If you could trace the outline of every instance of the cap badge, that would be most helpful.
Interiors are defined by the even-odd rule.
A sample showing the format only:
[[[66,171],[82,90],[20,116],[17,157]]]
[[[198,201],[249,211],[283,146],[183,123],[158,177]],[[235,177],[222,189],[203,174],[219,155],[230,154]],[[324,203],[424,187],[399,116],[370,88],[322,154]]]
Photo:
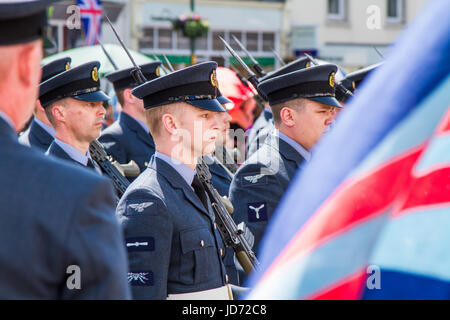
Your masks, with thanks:
[[[355,90],[356,86],[355,80],[354,82],[353,80],[352,85],[353,90]]]
[[[310,61],[307,61],[305,65],[305,68],[310,68]]]
[[[335,74],[336,73],[332,72],[329,77],[329,85],[332,87],[334,87],[335,83]]]
[[[96,82],[98,82],[99,78],[97,67],[94,67],[94,68],[91,73],[92,79]]]
[[[214,69],[213,72],[211,74],[210,79],[211,85],[217,88],[219,88],[218,80],[217,79],[216,72]]]
[[[155,73],[158,78],[160,75],[160,69],[158,65],[155,70]]]
[[[70,69],[70,62],[67,62],[65,65],[65,69],[66,71]]]

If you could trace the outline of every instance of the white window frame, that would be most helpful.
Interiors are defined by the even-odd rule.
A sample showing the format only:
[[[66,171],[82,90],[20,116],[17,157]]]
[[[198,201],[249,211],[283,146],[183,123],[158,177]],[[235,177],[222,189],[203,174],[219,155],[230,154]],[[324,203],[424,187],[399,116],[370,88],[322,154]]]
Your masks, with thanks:
[[[397,4],[397,11],[398,15],[395,17],[389,17],[388,14],[388,4],[389,0],[386,0],[386,22],[389,23],[396,24],[403,23],[404,19],[404,0],[396,0]]]
[[[329,14],[328,0],[327,3],[327,19],[332,20],[342,21],[346,19],[346,11],[345,13],[346,7],[345,0],[335,0],[338,1],[338,8],[339,12],[338,14],[330,13]]]

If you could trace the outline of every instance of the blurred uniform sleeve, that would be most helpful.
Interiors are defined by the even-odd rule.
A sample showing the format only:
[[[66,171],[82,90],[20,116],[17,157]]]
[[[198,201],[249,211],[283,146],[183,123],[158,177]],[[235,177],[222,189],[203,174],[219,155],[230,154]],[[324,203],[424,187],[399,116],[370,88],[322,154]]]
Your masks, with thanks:
[[[66,285],[62,289],[62,299],[131,299],[131,293],[126,279],[127,269],[127,259],[122,232],[115,213],[115,198],[112,185],[109,181],[102,179],[89,190],[86,190],[87,197],[80,200],[79,206],[72,219],[66,242],[66,253],[64,259],[68,269]],[[72,288],[76,283],[76,271],[69,266],[75,266],[79,268],[80,284],[81,288]]]

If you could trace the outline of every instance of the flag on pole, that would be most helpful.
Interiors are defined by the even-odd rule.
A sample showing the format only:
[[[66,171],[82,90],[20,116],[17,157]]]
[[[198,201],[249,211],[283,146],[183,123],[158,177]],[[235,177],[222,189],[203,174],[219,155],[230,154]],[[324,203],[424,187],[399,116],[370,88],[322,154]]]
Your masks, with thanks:
[[[250,277],[248,285],[252,287],[248,299],[408,299],[423,298],[450,299],[450,190],[450,36],[450,21],[446,17],[450,4],[447,0],[436,0],[429,3],[419,18],[407,27],[391,50],[384,65],[367,79],[360,92],[341,114],[336,127],[313,151],[314,158],[292,182],[269,226],[260,248],[261,270]]]
[[[80,16],[83,23],[83,27],[85,35],[85,45],[93,45],[97,44],[100,37],[101,31],[101,27],[103,8],[102,10],[101,0],[77,0],[77,4],[80,9]]]

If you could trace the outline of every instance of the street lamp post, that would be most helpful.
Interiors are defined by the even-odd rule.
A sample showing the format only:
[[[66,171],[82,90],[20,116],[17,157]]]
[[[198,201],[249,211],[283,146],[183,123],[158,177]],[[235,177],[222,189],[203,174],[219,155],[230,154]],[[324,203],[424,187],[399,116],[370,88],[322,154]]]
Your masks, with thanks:
[[[195,40],[197,40],[193,37],[190,37],[191,56],[191,65],[192,65],[196,64],[195,47]],[[195,9],[195,0],[190,0],[190,8],[192,13],[194,13]]]

